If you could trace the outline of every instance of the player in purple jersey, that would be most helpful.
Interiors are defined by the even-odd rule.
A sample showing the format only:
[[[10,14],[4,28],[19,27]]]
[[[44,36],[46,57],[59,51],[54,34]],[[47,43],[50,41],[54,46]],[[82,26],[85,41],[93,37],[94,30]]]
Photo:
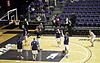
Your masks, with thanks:
[[[33,40],[31,43],[32,48],[33,60],[37,60],[36,59],[38,53],[39,47],[39,42],[36,41],[34,37]]]
[[[67,32],[63,35],[64,37],[64,48],[63,53],[66,53],[67,56],[69,52],[69,39],[68,32]]]
[[[61,33],[59,29],[57,29],[55,33],[56,37],[57,45],[59,48],[61,45]]]
[[[17,41],[17,48],[18,56],[16,57],[21,57],[23,59],[22,55],[23,45],[21,37],[19,37],[19,39]]]
[[[69,37],[67,31],[64,36],[64,49],[67,54],[68,54],[69,46],[68,47],[69,43]]]
[[[35,30],[36,32],[36,36],[38,37],[36,37],[38,42],[40,42],[41,32],[41,30],[38,25]]]

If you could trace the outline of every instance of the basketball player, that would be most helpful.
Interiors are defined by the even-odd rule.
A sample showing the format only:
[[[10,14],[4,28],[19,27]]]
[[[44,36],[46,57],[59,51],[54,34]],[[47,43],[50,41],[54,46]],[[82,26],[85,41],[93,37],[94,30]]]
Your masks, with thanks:
[[[67,58],[69,54],[68,55],[69,51],[69,39],[68,32],[65,32],[65,34],[62,34],[64,38],[64,50],[62,51],[63,55],[65,52]]]
[[[32,48],[33,60],[37,60],[36,59],[38,52],[39,49],[38,48],[39,43],[36,41],[35,42],[35,38],[33,38],[33,40],[31,44]]]
[[[25,45],[27,45],[28,40],[27,40],[29,35],[26,29],[24,27],[23,29],[23,34],[25,42]]]
[[[69,43],[69,39],[68,32],[66,32],[64,36],[64,50],[68,55],[69,45],[68,47]]]
[[[60,27],[60,18],[58,16],[57,14],[57,17],[56,15],[54,21],[56,29],[58,27]]]
[[[21,57],[23,59],[22,53],[23,45],[22,40],[19,36],[19,39],[17,41],[17,48],[18,56],[16,57]]]
[[[89,29],[89,34],[91,46],[92,48],[94,45],[94,43],[93,43],[96,37],[96,35],[90,30]]]
[[[38,27],[39,27],[41,35],[42,35],[43,31],[44,28],[42,23],[40,23]]]
[[[40,42],[41,34],[41,30],[37,25],[36,30],[36,34],[37,42],[39,42],[39,48],[40,46]]]
[[[61,33],[59,29],[60,28],[56,29],[56,36],[57,46],[60,47],[61,45]]]

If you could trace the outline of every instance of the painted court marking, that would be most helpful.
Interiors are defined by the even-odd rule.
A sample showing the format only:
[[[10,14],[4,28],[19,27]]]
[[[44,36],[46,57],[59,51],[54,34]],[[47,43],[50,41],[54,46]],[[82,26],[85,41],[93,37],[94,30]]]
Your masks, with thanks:
[[[70,43],[72,44],[79,47],[83,49],[86,53],[83,53],[79,51],[69,51],[71,52],[75,52],[80,53],[84,56],[86,56],[80,60],[76,60],[71,62],[67,62],[68,63],[77,63],[78,62],[83,63],[87,61],[88,61],[91,56],[91,51],[87,48],[84,47],[84,46],[74,43]],[[64,57],[59,61],[62,62],[64,63],[63,60],[65,57]],[[65,54],[65,56],[66,56],[66,55]],[[65,63],[66,63],[66,62],[65,62]]]
[[[80,45],[75,43],[70,43],[77,46],[85,50],[83,51],[86,51],[85,58],[82,58],[82,60],[77,60],[70,62],[65,62],[66,63],[77,63],[78,62],[83,63],[87,61],[90,57],[91,56],[90,51],[86,48]],[[63,57],[60,62],[62,62],[65,57]],[[80,52],[78,51],[69,51],[72,52]],[[81,53],[82,53],[82,52],[81,51]],[[65,56],[66,56],[66,55],[65,54]],[[64,63],[64,62],[63,62],[63,63]]]
[[[69,62],[63,62],[63,60],[65,57],[62,58],[60,62],[62,63],[63,62],[63,63],[77,63],[77,62],[84,63],[89,60],[90,57],[91,57],[91,51],[89,49],[84,47],[85,47],[79,44],[76,43],[70,43],[83,49],[86,53],[83,53],[81,51],[75,51],[75,50],[73,51],[73,50],[69,52],[77,52],[77,54],[80,53],[85,56],[84,58],[81,58],[81,60],[76,60],[71,62],[69,61]],[[18,62],[17,60],[16,62]],[[29,37],[30,38],[30,37]],[[30,39],[29,40],[30,40]],[[65,55],[66,56],[66,55]],[[56,62],[55,62],[56,63]],[[58,63],[58,62],[57,62]]]

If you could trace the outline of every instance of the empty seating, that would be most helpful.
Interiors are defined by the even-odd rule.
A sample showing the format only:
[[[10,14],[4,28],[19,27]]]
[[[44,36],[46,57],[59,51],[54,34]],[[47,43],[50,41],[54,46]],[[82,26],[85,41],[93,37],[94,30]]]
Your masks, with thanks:
[[[66,13],[66,17],[67,16],[71,15],[68,13],[75,13],[73,12],[77,13],[77,17],[76,26],[87,26],[85,27],[94,26],[99,26],[100,24],[100,15],[99,17],[100,13],[100,0],[80,0],[76,2],[72,2],[74,3],[70,2],[70,0],[68,0],[66,3],[65,8],[64,6],[64,11],[63,11],[65,15]]]

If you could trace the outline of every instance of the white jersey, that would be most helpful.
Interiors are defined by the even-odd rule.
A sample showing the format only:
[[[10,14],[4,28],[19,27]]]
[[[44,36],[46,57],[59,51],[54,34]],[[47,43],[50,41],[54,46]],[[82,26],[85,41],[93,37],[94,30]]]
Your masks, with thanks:
[[[90,32],[90,34],[91,38],[95,38],[97,36],[92,32]]]

